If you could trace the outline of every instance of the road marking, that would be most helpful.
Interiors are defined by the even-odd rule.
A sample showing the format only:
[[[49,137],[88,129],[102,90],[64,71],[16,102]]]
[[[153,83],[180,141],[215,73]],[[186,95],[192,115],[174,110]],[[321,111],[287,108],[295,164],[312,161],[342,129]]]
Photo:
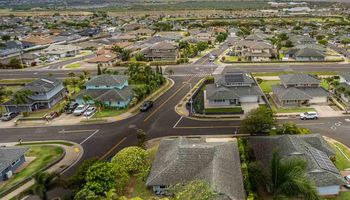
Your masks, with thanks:
[[[194,127],[188,126],[184,126],[182,127],[175,127],[173,128],[180,129],[207,129],[222,128],[238,128],[241,126],[200,126],[196,127],[192,126]]]
[[[75,130],[67,131],[63,129],[57,133],[73,133],[88,132],[93,132],[97,130],[95,129],[81,130]]]
[[[104,159],[113,151],[123,142],[128,138],[126,137],[125,137],[114,146],[106,153],[101,157],[100,158],[99,160],[103,160]]]
[[[98,130],[94,131],[93,133],[80,143],[80,145],[81,145],[91,138],[92,137],[97,133],[100,131]]]
[[[159,106],[149,115],[144,119],[144,122],[148,121],[153,115],[157,112],[169,101],[183,89],[187,84],[184,84],[177,90],[167,99]],[[192,79],[193,77],[192,77],[186,82],[189,83]]]
[[[300,125],[306,126],[313,125],[322,125],[326,123],[298,123],[300,124],[295,124],[299,126]]]
[[[173,128],[177,128],[176,127],[182,119],[184,117],[182,116],[181,116],[178,121],[177,121],[173,127]]]

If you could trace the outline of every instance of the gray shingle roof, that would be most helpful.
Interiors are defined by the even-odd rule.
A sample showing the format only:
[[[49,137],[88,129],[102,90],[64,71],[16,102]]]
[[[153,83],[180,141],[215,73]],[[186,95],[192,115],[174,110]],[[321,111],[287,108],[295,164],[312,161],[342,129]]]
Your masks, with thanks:
[[[344,72],[339,75],[344,78],[346,81],[350,81],[350,72]]]
[[[314,76],[309,74],[282,74],[284,75],[280,75],[279,77],[282,83],[289,84],[319,84],[320,82],[321,81]]]
[[[218,85],[228,85],[238,83],[249,84],[253,84],[254,82],[253,78],[247,74],[242,72],[226,72],[223,74],[217,75],[215,78],[215,83]]]
[[[25,152],[30,148],[26,147],[0,147],[0,172],[1,172],[11,165],[11,164],[23,155],[25,154]]]
[[[319,57],[324,58],[325,56],[325,54],[321,51],[316,49],[310,48],[304,48],[302,49],[301,49],[295,52],[295,57]]]
[[[124,87],[124,88],[120,90],[118,89],[96,89],[84,90],[79,93],[76,98],[78,98],[76,99],[82,98],[86,95],[90,96],[91,97],[95,100],[98,100],[104,102],[112,101],[110,102],[117,101],[124,101],[128,100],[133,97],[133,91],[131,87],[129,85],[128,87]]]
[[[206,85],[206,91],[207,99],[211,100],[215,100],[215,99],[219,100],[226,99],[226,100],[231,99],[238,99],[238,98],[243,96],[258,95],[262,95],[262,93],[259,87],[258,86],[254,86],[248,87],[250,86],[230,87],[220,86],[218,87],[214,84],[210,84]]]
[[[236,142],[206,142],[204,138],[188,138],[181,137],[177,138],[167,138],[161,140],[155,161],[153,163],[151,171],[146,183],[147,186],[168,186],[195,180],[202,180],[207,182],[216,192],[226,194],[231,200],[241,200],[245,199],[245,194],[243,186],[243,181],[240,161],[237,144]]]
[[[319,164],[315,158],[314,158],[309,150],[314,148],[327,154],[330,148],[324,140],[317,134],[307,135],[309,136],[291,135],[269,136],[260,137],[249,137],[249,144],[252,149],[257,160],[261,162],[267,171],[269,168],[274,151],[278,151],[280,156],[284,159],[295,157],[303,159],[307,162],[307,169],[306,169],[308,177],[315,182],[316,186],[320,187],[324,186],[337,185],[343,185],[344,183],[343,179],[338,171],[335,172],[321,168]]]
[[[51,77],[46,77],[48,78],[43,78],[37,79],[32,82],[27,84],[24,88],[25,89],[29,90],[33,92],[48,92],[55,88],[57,86],[62,83],[61,81],[55,78]]]
[[[273,93],[281,100],[309,100],[313,98],[314,97],[326,97],[330,95],[324,88],[320,87],[293,87],[285,88],[284,86],[278,85],[273,85],[272,88]]]
[[[96,76],[94,77],[86,83],[86,86],[118,86],[122,84],[124,84],[124,82],[128,80],[128,77],[123,75],[119,75],[101,74],[103,75]]]

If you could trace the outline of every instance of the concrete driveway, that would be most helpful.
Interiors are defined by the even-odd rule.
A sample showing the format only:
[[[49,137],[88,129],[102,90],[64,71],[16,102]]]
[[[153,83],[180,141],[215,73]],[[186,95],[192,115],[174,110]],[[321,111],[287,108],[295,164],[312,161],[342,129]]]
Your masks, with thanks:
[[[331,107],[328,105],[313,105],[312,107],[315,109],[319,116],[320,117],[338,117],[343,116],[342,111],[336,111]]]
[[[241,106],[244,111],[244,115],[248,114],[250,111],[259,107],[259,104],[257,103],[241,103]]]

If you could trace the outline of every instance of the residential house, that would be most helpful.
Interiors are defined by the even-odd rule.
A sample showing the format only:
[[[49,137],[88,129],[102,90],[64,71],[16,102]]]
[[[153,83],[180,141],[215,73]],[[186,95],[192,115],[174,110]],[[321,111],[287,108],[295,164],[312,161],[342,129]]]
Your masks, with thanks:
[[[278,152],[279,156],[281,156],[283,160],[294,158],[300,158],[307,162],[306,171],[307,177],[314,182],[320,195],[323,196],[331,196],[338,195],[343,184],[344,186],[344,181],[338,170],[333,163],[330,158],[335,156],[335,152],[319,134],[310,134],[306,135],[290,135],[268,136],[249,137],[248,142],[249,146],[252,150],[256,159],[261,165],[266,172],[270,171],[271,162],[274,152]]]
[[[80,51],[82,48],[78,46],[74,46],[69,44],[68,45],[64,45],[52,44],[54,45],[50,45],[47,49],[43,50],[43,53],[50,56],[54,56],[59,58],[70,57],[74,57],[80,53]]]
[[[344,103],[347,103],[345,104],[350,105],[350,74],[349,72],[345,72],[343,73],[342,73],[338,76],[340,77],[339,84],[336,89],[336,94],[338,94],[340,96]],[[339,89],[342,88],[343,88],[343,90]]]
[[[16,147],[0,147],[0,182],[9,179],[16,171],[25,161],[25,155],[26,151],[30,148],[26,147],[20,147],[14,146]]]
[[[94,77],[85,84],[86,89],[79,93],[75,99],[79,104],[92,104],[96,101],[102,102],[105,106],[109,107],[120,108],[124,108],[128,106],[134,95],[133,92],[132,87],[128,85],[128,76],[116,75],[104,74],[100,75]],[[86,101],[85,97],[93,98],[87,102]]]
[[[25,98],[25,102],[21,103],[17,103],[15,98],[13,98],[3,104],[7,112],[31,112],[40,109],[46,109],[52,107],[63,99],[66,95],[66,91],[61,80],[50,77],[47,78],[43,78],[37,79],[30,83],[29,83],[22,88],[22,90],[29,90],[32,94]]]
[[[224,74],[216,76],[214,82],[216,83],[206,85],[204,93],[204,104],[205,108],[222,107],[228,107],[239,106],[243,103],[255,103],[257,104],[263,101],[262,99],[263,93],[250,74],[245,73],[241,72],[225,72]]]
[[[103,50],[99,50],[96,57],[92,58],[86,61],[89,63],[94,63],[99,64],[103,66],[112,66],[114,62],[118,59],[118,56],[114,53],[110,51]]]
[[[292,48],[291,48],[285,52],[285,58],[288,59],[293,59],[297,61],[325,61],[326,57],[326,49],[318,45],[312,44],[308,44],[310,45],[299,45]]]
[[[178,45],[172,42],[164,41],[153,44],[149,47],[144,49],[140,51],[144,56],[146,58],[151,61],[163,61],[161,60],[170,61],[176,61],[180,56]]]
[[[210,44],[214,44],[216,38],[214,32],[206,31],[202,31],[198,33],[194,36],[200,41],[207,42]]]
[[[272,97],[277,105],[282,106],[304,106],[312,104],[327,104],[330,93],[320,86],[320,80],[316,77],[312,75],[308,74],[285,74],[279,76],[281,84],[272,86],[272,90],[273,92]]]
[[[10,59],[16,58],[20,58],[18,57],[22,54],[22,50],[20,49],[14,48],[16,49],[6,49],[0,50],[0,63],[5,64],[9,63],[12,60]]]
[[[258,62],[261,61],[269,61],[277,55],[276,50],[273,45],[267,42],[258,40],[250,40],[244,39],[233,43],[231,50],[234,54],[235,55],[241,57],[246,60]]]
[[[199,180],[207,182],[218,195],[217,199],[238,200],[245,200],[246,197],[243,185],[243,181],[238,146],[236,140],[231,140],[228,142],[213,141],[208,138],[170,137],[161,140],[151,171],[147,179],[146,184],[149,188],[151,186],[156,195],[171,195],[171,191],[166,190],[171,186],[181,183],[185,183],[190,181]]]

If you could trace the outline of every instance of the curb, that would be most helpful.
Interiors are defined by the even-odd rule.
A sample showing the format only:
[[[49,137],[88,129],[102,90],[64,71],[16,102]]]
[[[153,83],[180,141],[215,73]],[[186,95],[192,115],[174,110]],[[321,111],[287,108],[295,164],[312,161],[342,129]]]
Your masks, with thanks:
[[[81,122],[74,124],[45,124],[37,126],[33,124],[33,125],[20,126],[16,125],[18,126],[4,127],[7,128],[20,128],[45,127],[49,126],[52,127],[71,126],[77,125],[75,126],[87,124],[106,124],[125,120],[133,117],[139,114],[138,108],[141,106],[142,102],[140,102],[128,111],[131,115],[125,118],[119,119],[108,120],[108,118],[101,118],[101,120],[98,120],[94,122],[95,121],[91,120],[91,123],[88,121]],[[156,100],[173,87],[175,83],[172,79],[167,77],[166,79],[171,82],[169,87],[164,90],[163,90],[156,95],[152,96],[152,94],[143,100],[143,101],[151,99],[154,100]],[[158,88],[158,90],[153,93],[153,94],[158,91],[165,88],[160,87],[162,88]],[[113,117],[111,118],[116,118],[117,116]],[[138,111],[133,111],[136,110]],[[0,130],[2,129],[1,127]]]

